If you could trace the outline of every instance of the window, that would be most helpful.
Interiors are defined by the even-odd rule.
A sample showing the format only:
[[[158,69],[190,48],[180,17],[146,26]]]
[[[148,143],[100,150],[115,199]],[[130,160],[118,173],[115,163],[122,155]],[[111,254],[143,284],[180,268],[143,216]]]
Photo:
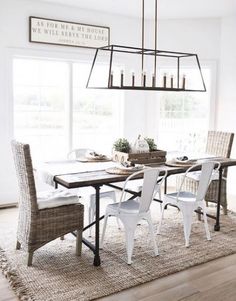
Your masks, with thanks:
[[[120,136],[121,121],[120,110],[121,100],[122,94],[113,92],[110,90],[96,90],[84,88],[87,80],[90,69],[90,64],[73,64],[73,119],[73,145],[80,147],[86,146],[93,149],[95,145],[101,152],[111,152],[112,145],[115,139]],[[101,75],[106,69],[101,65],[99,72]]]
[[[34,160],[48,160],[65,158],[68,151],[73,148],[92,148],[98,151],[110,153],[113,141],[120,135],[119,115],[123,94],[111,95],[106,91],[88,90],[84,88],[90,67],[90,63],[81,63],[22,58],[15,58],[13,64],[14,120],[14,134],[16,139],[30,144],[32,153]],[[102,65],[101,72],[103,72]]]
[[[160,98],[160,112],[158,124],[158,142],[162,147],[164,149],[175,152],[175,151],[195,153],[203,153],[205,148],[205,143],[206,133],[209,127],[210,119],[210,94],[211,70],[204,67],[203,72],[204,79],[206,83],[207,89],[207,93],[201,92],[191,93],[187,92],[181,93],[161,93]],[[188,71],[188,75],[191,79],[191,68]]]

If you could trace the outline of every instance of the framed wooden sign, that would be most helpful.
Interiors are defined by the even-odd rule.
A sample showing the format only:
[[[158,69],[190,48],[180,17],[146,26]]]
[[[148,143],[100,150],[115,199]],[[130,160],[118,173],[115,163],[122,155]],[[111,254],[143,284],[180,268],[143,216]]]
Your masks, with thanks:
[[[110,45],[110,28],[108,27],[92,25],[85,24],[58,20],[48,19],[39,17],[29,16],[29,42],[48,44],[70,46],[78,47],[95,48],[106,46]]]

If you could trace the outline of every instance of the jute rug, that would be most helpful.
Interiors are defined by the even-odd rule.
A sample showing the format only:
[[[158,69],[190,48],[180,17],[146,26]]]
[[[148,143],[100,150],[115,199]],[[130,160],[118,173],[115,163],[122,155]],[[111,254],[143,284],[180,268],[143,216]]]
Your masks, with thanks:
[[[185,248],[183,236],[182,219],[180,213],[175,209],[167,209],[162,234],[157,237],[158,241],[160,256],[154,257],[152,245],[150,241],[146,224],[142,222],[137,228],[134,252],[133,264],[129,266],[125,263],[126,257],[124,239],[124,231],[118,230],[115,222],[108,225],[105,248],[101,252],[102,266],[97,268],[92,265],[93,259],[92,253],[84,245],[81,258],[75,257],[75,238],[68,234],[63,242],[58,239],[35,252],[33,266],[29,268],[26,267],[26,252],[15,250],[15,238],[17,214],[17,210],[11,211],[11,220],[5,218],[0,215],[0,266],[11,284],[12,288],[21,300],[50,301],[91,300],[123,290],[151,280],[159,278],[220,257],[236,253],[236,215],[231,213],[226,217],[222,215],[222,227],[220,232],[213,232],[213,221],[209,221],[211,230],[212,241],[206,241],[202,222],[195,221],[191,232],[191,248]]]

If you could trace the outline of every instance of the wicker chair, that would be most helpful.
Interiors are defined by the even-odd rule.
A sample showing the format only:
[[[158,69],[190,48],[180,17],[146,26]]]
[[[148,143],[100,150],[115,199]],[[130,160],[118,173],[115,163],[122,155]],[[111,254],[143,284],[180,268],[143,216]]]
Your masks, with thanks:
[[[19,202],[19,214],[17,234],[17,240],[16,249],[22,248],[28,251],[28,256],[27,265],[32,266],[33,252],[47,243],[72,231],[77,231],[76,248],[76,255],[81,256],[82,236],[84,210],[84,206],[78,202],[78,197],[70,194],[68,191],[60,191],[56,190],[43,197],[39,197],[36,192],[35,183],[30,152],[30,148],[28,144],[23,144],[12,140],[12,147],[20,195]]]
[[[234,134],[232,133],[213,131],[209,131],[208,133],[206,149],[206,153],[211,155],[224,157],[229,158],[231,153],[232,145],[234,137]],[[217,203],[218,193],[218,187],[219,183],[218,179],[213,178],[206,194],[205,199],[206,203],[211,202]],[[227,212],[227,167],[223,172],[222,184],[221,189],[221,205],[226,216]],[[199,181],[193,174],[193,177],[189,176],[185,181],[183,189],[196,194],[198,186]]]

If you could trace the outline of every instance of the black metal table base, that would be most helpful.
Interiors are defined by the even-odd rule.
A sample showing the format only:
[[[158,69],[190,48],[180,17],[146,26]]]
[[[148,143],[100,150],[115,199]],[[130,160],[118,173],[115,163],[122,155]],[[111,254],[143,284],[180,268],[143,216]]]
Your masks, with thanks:
[[[97,185],[93,186],[95,190],[96,196],[95,201],[96,199],[96,204],[95,221],[95,242],[94,259],[94,266],[100,266],[101,263],[100,256],[99,250],[100,252],[99,246],[99,242],[100,224],[100,189],[101,185]]]
[[[100,217],[100,189],[101,185],[92,186],[95,188],[96,194],[96,210],[95,221],[83,228],[83,231],[85,231],[89,228],[95,225],[95,244],[92,244],[91,242],[84,238],[82,239],[82,243],[90,249],[94,254],[94,260],[93,265],[96,266],[100,266],[101,263],[99,251],[99,234],[100,228],[99,230],[100,223],[100,219],[101,221],[104,217],[104,215]],[[76,236],[76,233],[74,232],[71,233],[75,236]]]

